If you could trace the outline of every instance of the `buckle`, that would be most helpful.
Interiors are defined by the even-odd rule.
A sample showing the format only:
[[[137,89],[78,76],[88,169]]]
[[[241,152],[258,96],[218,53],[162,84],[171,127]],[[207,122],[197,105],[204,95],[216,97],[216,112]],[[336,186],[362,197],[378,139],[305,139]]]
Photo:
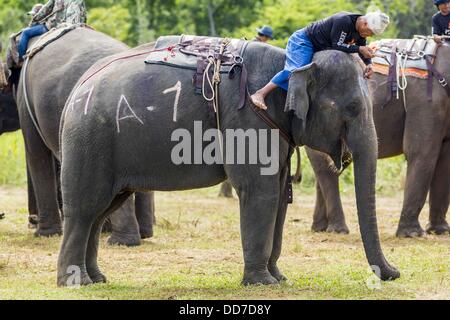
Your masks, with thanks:
[[[446,87],[448,84],[445,78],[443,78],[439,80],[439,83],[442,85],[440,86]]]
[[[244,57],[238,56],[234,56],[234,63],[237,64],[243,64],[244,59],[242,58]]]

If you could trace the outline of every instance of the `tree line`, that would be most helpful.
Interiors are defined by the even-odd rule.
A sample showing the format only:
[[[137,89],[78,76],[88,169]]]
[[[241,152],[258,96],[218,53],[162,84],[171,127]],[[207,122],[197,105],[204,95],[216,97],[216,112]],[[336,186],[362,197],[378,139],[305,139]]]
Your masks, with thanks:
[[[150,0],[86,0],[88,11],[88,24],[105,33],[132,46],[152,41],[161,35],[176,34],[191,34],[243,38],[254,38],[256,28],[268,24],[275,29],[275,39],[271,44],[283,47],[292,33],[314,21],[340,11],[347,11],[365,13],[368,8],[377,8],[391,15],[392,23],[384,35],[385,38],[409,38],[416,34],[429,34],[431,30],[431,17],[437,10],[430,0],[331,0],[325,1],[309,0]],[[26,26],[30,19],[26,14],[36,2],[46,0],[0,0],[0,38],[5,42],[10,34]]]

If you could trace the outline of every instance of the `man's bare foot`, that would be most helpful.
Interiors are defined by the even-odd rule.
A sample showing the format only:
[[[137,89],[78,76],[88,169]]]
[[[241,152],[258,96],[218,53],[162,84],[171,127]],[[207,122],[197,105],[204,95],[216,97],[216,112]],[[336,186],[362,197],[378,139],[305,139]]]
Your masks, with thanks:
[[[267,110],[267,106],[265,105],[264,96],[259,92],[257,92],[252,95],[251,94],[251,99],[253,103],[256,106],[261,109],[266,110]]]

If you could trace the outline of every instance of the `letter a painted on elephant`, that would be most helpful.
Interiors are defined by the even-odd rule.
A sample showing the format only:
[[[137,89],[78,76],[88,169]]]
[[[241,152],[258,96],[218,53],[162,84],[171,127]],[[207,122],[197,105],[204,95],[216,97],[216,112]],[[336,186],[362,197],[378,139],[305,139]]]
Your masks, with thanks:
[[[124,95],[121,95],[117,107],[116,116],[117,132],[120,133],[120,121],[131,118],[134,118],[143,125],[143,121],[139,118],[131,107],[128,101]]]

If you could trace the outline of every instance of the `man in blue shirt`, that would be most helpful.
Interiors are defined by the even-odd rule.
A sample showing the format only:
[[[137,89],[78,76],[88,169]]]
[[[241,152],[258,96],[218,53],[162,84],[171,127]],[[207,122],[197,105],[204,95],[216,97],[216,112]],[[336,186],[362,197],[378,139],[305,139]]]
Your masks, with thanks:
[[[362,15],[345,12],[341,12],[331,16],[323,20],[315,22],[306,28],[296,31],[289,39],[286,50],[286,61],[284,70],[280,71],[266,86],[254,93],[251,97],[253,103],[258,107],[262,109],[268,109],[264,101],[266,96],[273,90],[278,87],[287,91],[290,74],[294,70],[311,63],[314,53],[319,51],[331,49],[338,50],[349,53],[358,53],[361,57],[366,65],[365,75],[368,79],[373,73],[371,58],[375,55],[366,43],[366,38],[375,35],[381,35],[389,24],[390,18],[385,14],[378,11]]]
[[[441,43],[443,39],[442,35],[443,36],[450,36],[450,0],[435,0],[434,2],[437,7],[439,11],[432,18],[432,32],[434,39],[437,43]]]

